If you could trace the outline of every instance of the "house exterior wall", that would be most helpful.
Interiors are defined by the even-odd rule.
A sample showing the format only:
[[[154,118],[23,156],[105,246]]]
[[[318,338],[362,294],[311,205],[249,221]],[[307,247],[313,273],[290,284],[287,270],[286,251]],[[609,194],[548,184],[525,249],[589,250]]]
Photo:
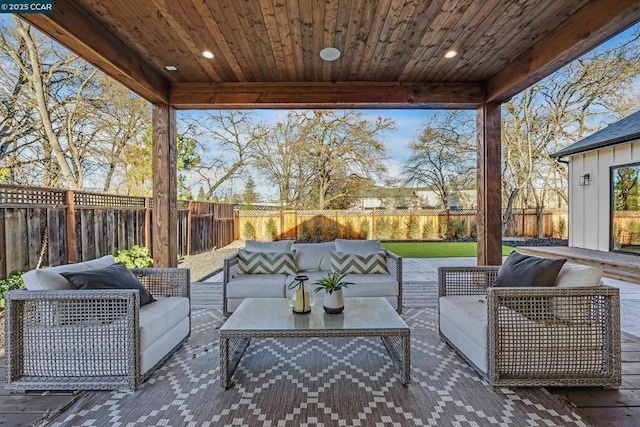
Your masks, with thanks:
[[[640,162],[640,139],[632,142],[574,155],[569,160],[569,246],[605,251],[610,251],[610,243],[611,167]],[[591,175],[591,183],[587,186],[580,186],[580,177],[587,173]]]

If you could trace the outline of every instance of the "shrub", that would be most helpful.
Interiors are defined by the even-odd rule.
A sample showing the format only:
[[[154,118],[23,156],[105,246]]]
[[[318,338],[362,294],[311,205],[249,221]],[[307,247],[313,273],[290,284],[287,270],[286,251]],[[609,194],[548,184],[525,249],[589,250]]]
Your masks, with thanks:
[[[0,308],[5,308],[5,301],[4,297],[7,292],[18,289],[24,288],[24,283],[21,276],[23,272],[16,271],[6,278],[7,279],[0,280]]]
[[[274,219],[270,217],[266,224],[267,237],[266,235],[267,240],[272,241],[276,240],[278,233],[277,225]]]
[[[477,221],[473,220],[471,224],[471,237],[476,238],[477,238]]]
[[[423,227],[422,233],[422,237],[425,239],[434,239],[437,237],[437,233],[435,227],[435,226],[431,220],[427,220],[426,224]]]
[[[247,221],[244,225],[243,235],[246,241],[247,240],[255,240],[256,235],[256,231],[255,228],[252,223],[248,222]]]
[[[352,220],[348,220],[345,222],[344,229],[344,238],[347,239],[353,239],[355,234]]]
[[[377,219],[376,224],[376,230],[377,238],[381,240],[388,240],[391,235],[391,226],[390,221],[386,218],[382,217]]]
[[[467,231],[466,222],[463,220],[460,221],[449,218],[446,222],[446,226],[442,236],[447,239],[459,239],[467,237]]]
[[[329,225],[327,230],[328,236],[328,241],[332,241],[336,239],[338,235],[338,227],[336,223],[332,221]]]
[[[313,233],[313,240],[317,242],[322,241],[323,239],[323,229],[321,221],[319,218],[314,218]]]
[[[309,241],[311,236],[311,234],[308,225],[305,223],[303,223],[301,227],[300,238],[301,241]]]
[[[130,249],[124,249],[118,251],[115,257],[115,261],[124,263],[129,268],[147,268],[153,266],[153,259],[149,249],[145,247],[135,245]]]
[[[406,223],[407,233],[406,238],[415,240],[420,238],[420,229],[419,220],[415,215],[410,215]]]
[[[401,226],[400,221],[398,218],[394,218],[394,219],[390,221],[390,229],[389,233],[391,239],[399,239],[402,237],[401,234]]]
[[[364,219],[361,223],[360,228],[360,236],[362,239],[366,239],[369,237],[370,229],[370,225],[368,220]]]

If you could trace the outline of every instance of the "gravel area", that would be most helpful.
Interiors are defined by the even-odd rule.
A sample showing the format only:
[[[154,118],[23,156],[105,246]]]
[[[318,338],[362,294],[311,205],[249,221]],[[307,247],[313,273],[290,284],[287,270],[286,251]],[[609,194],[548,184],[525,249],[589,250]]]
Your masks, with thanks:
[[[178,267],[191,269],[191,282],[197,282],[202,281],[222,270],[225,258],[235,253],[240,248],[244,248],[245,244],[245,240],[237,240],[226,246],[212,251],[194,255],[186,256],[179,260]]]

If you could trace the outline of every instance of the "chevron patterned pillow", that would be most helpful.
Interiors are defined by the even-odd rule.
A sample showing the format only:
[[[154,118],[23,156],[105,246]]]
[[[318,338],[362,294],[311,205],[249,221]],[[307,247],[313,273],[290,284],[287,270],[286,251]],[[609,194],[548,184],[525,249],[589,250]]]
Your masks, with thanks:
[[[365,254],[344,253],[335,251],[331,251],[331,271],[343,274],[388,274],[386,263],[386,253],[383,251],[373,253]]]
[[[238,264],[238,274],[296,274],[294,252],[276,253],[260,253],[248,252],[241,248],[238,252],[239,257]]]

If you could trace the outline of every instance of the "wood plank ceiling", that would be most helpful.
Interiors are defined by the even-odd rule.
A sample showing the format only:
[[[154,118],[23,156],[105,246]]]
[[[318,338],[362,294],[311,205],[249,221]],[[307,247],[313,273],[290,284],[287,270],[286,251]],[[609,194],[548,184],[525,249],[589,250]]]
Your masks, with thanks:
[[[250,103],[289,106],[286,100],[303,97],[310,107],[328,102],[357,105],[414,104],[418,106],[476,106],[487,100],[503,100],[640,19],[639,2],[635,0],[596,1],[580,0],[208,0],[154,0],[140,1],[104,0],[56,0],[54,15],[23,15],[27,20],[95,63],[109,56],[109,45],[94,59],[87,45],[103,33],[116,39],[111,56],[121,54],[136,57],[137,65],[126,62],[116,72],[105,70],[123,81],[149,78],[144,90],[135,87],[140,81],[127,84],[154,102],[145,90],[162,91],[157,78],[167,82],[171,103],[180,108]],[[332,62],[322,61],[319,51],[328,45],[341,50],[341,58]],[[451,48],[459,53],[449,60],[443,56]],[[209,60],[201,55],[204,50],[212,51],[214,58]],[[177,71],[166,71],[168,64],[177,67]],[[127,46],[123,54],[118,46]],[[259,91],[263,98],[254,98]]]

